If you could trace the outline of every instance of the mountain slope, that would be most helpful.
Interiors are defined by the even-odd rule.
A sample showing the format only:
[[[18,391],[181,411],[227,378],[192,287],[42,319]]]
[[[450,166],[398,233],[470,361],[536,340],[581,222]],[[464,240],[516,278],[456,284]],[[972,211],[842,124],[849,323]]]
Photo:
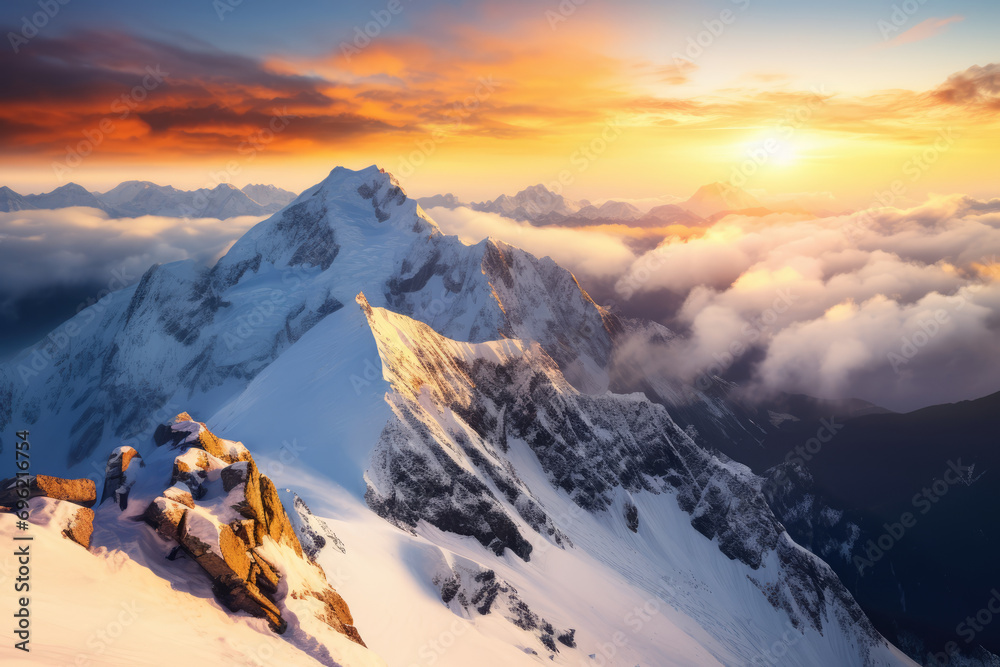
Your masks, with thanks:
[[[68,183],[48,193],[33,195],[26,195],[22,198],[31,206],[38,209],[55,209],[78,206],[82,206],[100,209],[113,214],[113,209],[105,204],[92,193],[74,183]]]
[[[204,188],[192,191],[179,190],[171,186],[162,186],[146,181],[126,181],[99,196],[100,200],[123,216],[132,217],[151,215],[170,217],[211,217],[223,219],[243,215],[266,215],[278,211],[295,198],[294,194],[274,187],[261,185],[247,186],[242,191],[227,183],[220,184],[213,188]],[[253,192],[267,201],[258,201],[249,193]]]
[[[0,211],[6,212],[24,210],[28,210],[36,208],[21,195],[7,187],[0,187]]]
[[[578,202],[566,199],[562,195],[554,193],[541,184],[523,189],[514,196],[502,195],[491,202],[472,203],[471,207],[475,210],[494,213],[517,220],[534,220],[549,215],[568,216],[577,212],[589,202]]]
[[[955,642],[966,652],[979,646],[1000,655],[1000,631],[988,623],[975,633],[967,622],[990,598],[989,582],[994,568],[992,556],[1000,546],[996,532],[980,525],[978,517],[1000,513],[1000,495],[989,479],[1000,464],[995,435],[1000,424],[1000,393],[972,401],[930,407],[906,414],[870,414],[843,419],[826,416],[789,423],[765,439],[750,464],[760,472],[787,460],[794,469],[777,475],[777,467],[769,472],[779,512],[793,533],[814,542],[886,636],[907,640],[907,649],[924,661],[929,653],[941,653],[949,642]],[[812,520],[801,510],[807,505],[845,516],[843,521],[828,525]],[[815,439],[825,423],[834,425],[832,440],[815,451],[803,450],[804,442],[815,450]],[[887,532],[908,512],[914,519],[914,525],[905,527],[898,538]],[[843,526],[849,519],[857,528],[852,540],[844,539]],[[829,555],[819,547],[826,542]]]
[[[743,190],[729,184],[717,182],[702,187],[689,199],[677,205],[682,208],[703,218],[707,218],[725,212],[736,212],[763,208],[759,201]]]
[[[265,208],[276,207],[272,212],[279,210],[294,200],[297,195],[293,192],[279,188],[273,185],[261,184],[249,184],[241,189],[246,195]]]
[[[802,664],[910,664],[880,638],[828,566],[790,541],[759,492],[764,481],[742,466],[710,455],[675,422],[668,409],[639,395],[610,395],[608,367],[626,325],[594,304],[568,271],[492,238],[471,246],[443,235],[389,175],[374,167],[356,172],[341,168],[243,236],[211,269],[184,262],[150,268],[137,285],[115,292],[0,369],[0,424],[7,444],[13,431],[28,427],[45,448],[47,472],[104,477],[103,452],[125,443],[147,456],[157,425],[183,409],[205,416],[212,431],[246,440],[278,485],[291,487],[324,517],[343,517],[333,525],[348,551],[328,550],[319,557],[331,578],[338,579],[339,562],[355,579],[342,586],[369,645],[388,659],[412,660],[433,637],[469,632],[470,651],[437,652],[437,661],[469,665],[468,655],[499,656],[494,664],[578,664],[589,655],[666,664],[743,664],[765,658],[775,645]],[[400,617],[384,576],[409,595],[416,613]],[[636,630],[628,610],[654,609]],[[707,396],[704,411],[708,423],[720,416]],[[387,575],[369,568],[371,558],[386,564]],[[365,546],[353,555],[351,535]],[[579,581],[615,582],[580,588]],[[367,600],[376,589],[386,600]]]

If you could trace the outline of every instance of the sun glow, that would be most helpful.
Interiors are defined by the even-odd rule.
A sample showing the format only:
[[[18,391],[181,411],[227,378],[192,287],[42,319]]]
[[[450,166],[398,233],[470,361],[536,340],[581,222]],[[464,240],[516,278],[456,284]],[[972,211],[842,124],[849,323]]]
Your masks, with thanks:
[[[757,137],[753,141],[737,146],[740,152],[739,159],[752,161],[759,168],[784,168],[793,166],[799,162],[801,154],[801,145],[794,138],[778,136],[773,133]]]

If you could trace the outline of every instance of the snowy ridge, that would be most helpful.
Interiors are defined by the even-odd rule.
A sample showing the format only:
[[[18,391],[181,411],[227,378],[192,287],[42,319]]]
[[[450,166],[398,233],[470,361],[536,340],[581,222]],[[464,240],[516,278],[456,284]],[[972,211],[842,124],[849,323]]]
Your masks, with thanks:
[[[23,196],[6,187],[0,188],[0,211],[13,211],[29,209],[56,209],[81,206],[95,208],[117,217],[161,216],[168,217],[207,217],[223,219],[238,216],[261,216],[277,212],[295,198],[295,194],[270,185],[248,185],[241,190],[228,183],[221,183],[212,188],[186,191],[145,181],[124,181],[105,193],[93,193],[74,183],[69,183],[48,193]]]
[[[492,240],[470,247],[440,233],[390,176],[373,167],[356,173],[338,167],[324,182],[304,192],[286,209],[248,231],[212,269],[187,261],[152,267],[135,285],[112,294],[63,325],[46,340],[0,367],[0,394],[12,397],[0,406],[0,426],[9,436],[13,416],[38,427],[49,441],[65,443],[52,459],[60,473],[90,458],[102,442],[112,447],[141,436],[155,412],[165,418],[185,407],[210,415],[240,393],[252,379],[310,330],[364,290],[379,305],[390,305],[456,339],[485,340],[511,335],[542,342],[556,358],[589,369],[607,356],[611,343],[601,313],[570,274],[553,263]]]
[[[444,235],[388,174],[373,166],[357,172],[341,168],[250,231],[211,269],[185,261],[151,268],[137,284],[108,296],[0,369],[0,425],[5,443],[22,427],[47,448],[46,473],[104,478],[107,451],[131,445],[148,467],[124,478],[129,503],[182,497],[184,488],[165,491],[163,474],[147,474],[169,447],[155,447],[156,426],[185,408],[204,416],[213,433],[244,440],[278,486],[296,489],[279,495],[301,543],[348,599],[368,646],[392,664],[577,665],[599,655],[609,664],[777,664],[767,654],[784,634],[783,652],[798,665],[910,664],[877,634],[826,565],[794,544],[762,500],[761,480],[739,465],[716,459],[694,441],[667,408],[639,394],[608,394],[615,349],[625,335],[668,336],[665,330],[620,321],[595,305],[568,271],[492,238],[471,246]],[[231,445],[224,462],[171,450],[168,461],[204,471],[178,480],[210,502],[228,502],[217,489],[223,469],[240,470],[241,449]],[[724,402],[706,395],[690,407],[711,424],[729,419]],[[139,534],[98,529],[95,542],[124,550]],[[180,424],[176,444],[207,437],[201,427]],[[130,557],[159,573],[163,565],[147,551],[129,550]],[[460,635],[452,651],[431,650],[428,644],[448,633]],[[495,592],[498,604],[485,609],[482,600]],[[107,501],[98,512],[122,511]],[[635,628],[637,607],[646,615]]]
[[[827,564],[795,545],[771,513],[759,489],[763,482],[738,463],[723,463],[701,450],[669,417],[664,409],[640,396],[588,396],[575,391],[563,377],[554,361],[538,346],[510,340],[472,345],[444,339],[425,325],[386,310],[372,308],[362,294],[357,300],[367,315],[382,357],[383,372],[394,391],[387,397],[395,415],[382,434],[369,475],[368,503],[380,514],[398,524],[418,529],[421,519],[442,530],[472,536],[499,556],[507,548],[528,561],[533,549],[523,531],[532,530],[557,547],[573,549],[574,538],[557,528],[535,488],[556,488],[580,508],[631,529],[649,520],[630,498],[634,495],[660,496],[690,515],[690,526],[714,542],[723,555],[746,566],[748,580],[779,615],[787,615],[796,631],[847,637],[856,651],[851,664],[896,664],[890,650]],[[548,478],[527,483],[511,452],[528,449]],[[629,562],[613,558],[609,565],[628,571]],[[637,521],[629,522],[628,508],[636,509]],[[654,574],[648,591],[657,592]]]

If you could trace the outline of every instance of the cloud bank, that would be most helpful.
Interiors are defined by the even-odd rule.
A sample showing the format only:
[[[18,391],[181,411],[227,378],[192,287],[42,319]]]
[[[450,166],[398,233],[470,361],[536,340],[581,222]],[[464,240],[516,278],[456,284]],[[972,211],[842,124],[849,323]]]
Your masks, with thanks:
[[[787,213],[758,217],[729,216],[699,235],[670,235],[653,250],[638,252],[633,238],[609,230],[538,228],[467,210],[430,212],[444,230],[474,241],[491,234],[540,256],[547,255],[575,273],[586,288],[620,313],[661,321],[680,335],[653,350],[639,342],[622,347],[622,362],[668,374],[693,385],[706,375],[737,378],[750,397],[766,397],[781,390],[832,398],[859,397],[898,411],[981,396],[1000,390],[1000,240],[1000,200],[985,201],[954,195],[933,197],[920,206],[902,210],[893,208],[822,218]]]
[[[214,262],[249,228],[264,218],[254,217],[184,219],[150,216],[116,219],[97,209],[79,207],[66,209],[0,212],[0,325],[4,332],[0,339],[0,357],[43,337],[50,329],[107,293],[136,282],[151,264],[190,259],[207,264]]]

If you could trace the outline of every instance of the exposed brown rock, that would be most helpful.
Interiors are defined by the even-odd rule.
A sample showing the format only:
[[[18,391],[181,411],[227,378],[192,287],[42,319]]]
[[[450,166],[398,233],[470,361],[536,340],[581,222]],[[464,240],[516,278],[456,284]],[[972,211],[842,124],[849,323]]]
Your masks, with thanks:
[[[234,509],[248,519],[253,520],[258,544],[266,533],[266,516],[260,494],[260,476],[255,463],[252,459],[240,468],[244,479],[242,483],[244,484],[243,499],[234,505]],[[234,474],[229,475],[230,480],[234,480]]]
[[[304,558],[301,545],[274,485],[269,478],[261,474],[249,452],[240,444],[219,439],[186,413],[181,413],[169,424],[161,425],[153,438],[159,446],[186,447],[186,451],[174,459],[172,478],[173,486],[152,502],[142,517],[162,535],[175,543],[211,577],[213,592],[228,609],[242,611],[267,620],[275,632],[283,633],[287,625],[275,600],[280,580],[279,570],[260,553],[258,548],[268,538],[293,550],[297,557]],[[324,609],[319,618],[358,643],[364,645],[353,623],[347,603],[330,587],[318,593],[306,594],[323,602]],[[208,474],[217,469],[224,492],[237,497],[231,508],[244,518],[219,525],[199,508],[199,502],[219,479]],[[202,427],[193,433],[192,423]],[[212,497],[218,498],[217,486]]]
[[[277,491],[273,483],[268,477],[260,475],[261,500],[267,520],[267,534],[278,543],[286,545],[292,548],[298,557],[302,558],[303,554],[301,545],[278,495]]]
[[[255,522],[251,519],[246,519],[241,521],[235,522],[232,525],[235,533],[252,548],[257,545],[254,528]]]
[[[213,591],[223,604],[232,610],[239,610],[247,612],[253,616],[267,619],[272,629],[278,634],[282,634],[287,628],[287,622],[281,617],[279,609],[273,602],[254,587],[246,582],[232,576],[225,576],[213,580]]]
[[[184,505],[164,497],[157,497],[148,507],[142,517],[144,521],[155,529],[164,538],[178,542],[187,509]]]
[[[228,492],[240,484],[246,482],[248,477],[250,466],[252,462],[238,462],[228,466],[222,470],[222,480],[225,492]]]
[[[211,466],[210,460],[207,452],[197,447],[192,447],[186,450],[184,454],[175,458],[173,468],[172,481],[177,481],[181,476],[201,470],[208,470]]]
[[[241,610],[257,617],[266,618],[275,632],[282,633],[288,624],[280,617],[280,610],[258,587],[257,580],[262,570],[260,565],[250,553],[248,544],[238,536],[231,526],[223,525],[216,528],[206,518],[193,514],[182,526],[178,540],[182,547],[213,580],[213,590],[223,603],[232,610]],[[217,547],[204,541],[191,531],[195,526],[199,532],[217,530],[218,542]],[[276,590],[277,577],[272,585],[267,585],[273,595]]]
[[[90,546],[93,529],[93,525],[94,513],[92,509],[84,507],[78,507],[63,529],[62,534],[69,539],[79,544],[88,550]]]
[[[180,413],[168,424],[160,424],[154,433],[154,442],[159,446],[165,446],[178,447],[181,443],[202,449],[227,463],[234,463],[238,461],[246,461],[251,458],[249,452],[241,445],[235,443],[231,446],[208,430],[204,423],[195,421],[188,413]],[[177,424],[196,424],[200,427],[196,433],[174,428]]]
[[[182,412],[167,424],[159,424],[153,434],[154,443],[158,446],[168,445],[173,446],[177,444],[187,436],[187,433],[178,432],[173,430],[172,426],[178,423],[193,421],[192,417],[187,412]]]
[[[127,446],[122,446],[113,451],[106,465],[105,479],[100,503],[109,498],[115,498],[119,506],[123,510],[127,508],[127,500],[131,485],[128,480],[127,472],[132,464],[136,463],[140,466],[144,465],[141,457],[134,448]]]
[[[185,484],[179,482],[174,486],[170,487],[163,492],[163,497],[190,508],[195,508],[195,503],[191,492]]]
[[[92,507],[96,502],[96,486],[93,480],[87,479],[66,479],[44,475],[34,475],[29,478],[28,489],[28,496],[25,500],[36,497],[45,497],[72,502],[85,507]],[[19,496],[16,478],[9,478],[0,482],[0,505],[12,507],[23,497]]]
[[[272,594],[276,592],[278,583],[280,579],[273,566],[265,558],[255,551],[253,553],[256,568],[255,575],[255,582],[261,590],[269,591]]]
[[[306,594],[324,603],[324,609],[320,617],[324,622],[361,645],[366,646],[357,630],[353,624],[353,618],[346,602],[338,593],[331,588],[328,587],[321,592],[311,591]]]

